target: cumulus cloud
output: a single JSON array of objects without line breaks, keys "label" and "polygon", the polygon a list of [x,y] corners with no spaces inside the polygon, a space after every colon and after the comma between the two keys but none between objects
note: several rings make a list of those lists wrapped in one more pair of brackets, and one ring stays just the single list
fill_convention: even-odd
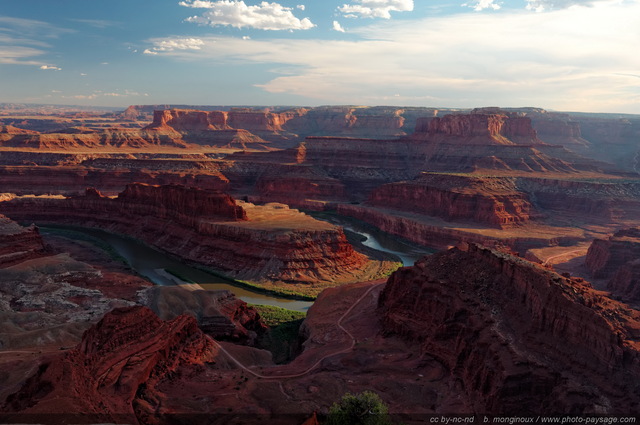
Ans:
[{"label": "cumulus cloud", "polygon": [[391,17],[390,12],[394,11],[396,12],[413,11],[414,7],[414,3],[413,0],[355,0],[356,4],[345,4],[342,6],[338,7],[338,11],[344,14],[345,17],[352,18],[379,18],[390,19]]},{"label": "cumulus cloud", "polygon": [[475,1],[470,3],[466,3],[461,6],[463,6],[472,8],[476,11],[481,11],[487,9],[498,10],[502,7],[494,1],[496,0],[477,0]]},{"label": "cumulus cloud", "polygon": [[44,70],[49,70],[60,71],[63,69],[56,66],[43,65],[39,67],[41,68],[39,69]]},{"label": "cumulus cloud", "polygon": [[306,7],[305,5],[297,5],[296,8],[298,8],[298,9],[303,11],[307,8]]},{"label": "cumulus cloud", "polygon": [[299,19],[292,12],[292,8],[283,6],[274,2],[270,3],[263,0],[259,5],[249,6],[244,1],[230,0],[208,1],[198,0],[186,0],[179,3],[183,7],[210,9],[201,15],[187,18],[186,21],[202,25],[219,26],[231,26],[237,28],[243,28],[247,27],[264,30],[306,30],[316,26],[307,18]]},{"label": "cumulus cloud", "polygon": [[344,33],[345,31],[345,30],[341,25],[339,22],[334,20],[333,22],[332,29],[335,31]]},{"label": "cumulus cloud", "polygon": [[153,47],[149,49],[145,49],[143,53],[150,55],[156,55],[160,52],[172,51],[177,50],[197,50],[201,49],[204,44],[203,40],[196,38],[178,38],[176,39],[160,40],[154,43]]}]

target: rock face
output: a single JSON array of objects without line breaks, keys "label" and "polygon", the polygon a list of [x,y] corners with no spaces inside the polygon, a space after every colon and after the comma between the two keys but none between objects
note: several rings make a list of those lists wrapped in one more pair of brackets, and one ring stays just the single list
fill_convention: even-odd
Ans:
[{"label": "rock face", "polygon": [[35,257],[45,255],[45,246],[37,228],[33,225],[25,228],[4,216],[0,214],[0,268],[7,267]]},{"label": "rock face", "polygon": [[142,130],[167,135],[177,139],[182,139],[186,142],[202,145],[244,149],[248,148],[267,149],[268,142],[247,130],[254,130],[253,126],[238,127],[232,118],[233,114],[229,112],[171,109],[173,110],[156,110],[151,124]]},{"label": "rock face", "polygon": [[81,343],[73,349],[43,362],[33,376],[27,380],[21,389],[7,398],[3,411],[25,414],[81,414],[89,416],[99,413],[104,420],[113,415],[128,415],[127,420],[144,423],[144,417],[159,407],[159,400],[154,397],[154,386],[177,371],[181,366],[199,364],[213,360],[217,352],[215,344],[201,332],[192,316],[180,316],[170,321],[162,321],[150,310],[144,307],[137,306],[113,310],[98,323],[85,332]]},{"label": "rock face", "polygon": [[[149,215],[163,219],[171,219],[190,227],[196,226],[196,221],[202,219],[210,219],[224,221],[240,221],[247,220],[246,212],[240,206],[236,205],[235,200],[230,196],[221,192],[207,191],[197,188],[174,185],[160,186],[152,186],[141,184],[129,184],[118,197],[118,209],[124,212],[128,211],[137,215]],[[87,190],[85,198],[104,199],[100,193],[94,190]]]},{"label": "rock face", "polygon": [[379,300],[379,308],[385,332],[398,335],[420,346],[423,353],[441,361],[464,389],[476,412],[525,415],[538,414],[630,414],[640,407],[640,388],[637,382],[640,375],[640,314],[619,303],[612,301],[583,281],[569,279],[543,269],[524,260],[471,244],[466,252],[454,249],[425,258],[412,267],[399,270],[391,276]]},{"label": "rock face", "polygon": [[616,295],[627,301],[636,302],[640,301],[640,228],[631,228],[618,231],[607,239],[595,239],[589,248],[585,261],[586,266],[595,278],[608,278],[607,288]]},{"label": "rock face", "polygon": [[[47,166],[0,166],[0,184],[4,191],[17,194],[38,194],[76,195],[83,192],[88,187],[94,187],[107,194],[118,194],[128,183],[139,182],[154,185],[167,185],[172,184],[198,187],[209,190],[224,190],[228,188],[228,180],[218,172],[190,170],[186,171],[170,171],[142,169],[129,169],[118,168],[116,161],[115,167],[111,169],[88,168],[76,166],[63,167]],[[159,165],[162,161],[154,161]]]},{"label": "rock face", "polygon": [[[416,136],[440,142],[446,139],[456,138],[455,144],[491,144],[510,145],[515,143],[520,144],[538,144],[542,142],[537,137],[536,131],[532,128],[530,117],[510,116],[499,114],[473,113],[466,115],[447,115],[441,118],[429,119],[427,126],[419,119],[416,128]],[[422,134],[426,130],[426,134]]]},{"label": "rock face", "polygon": [[528,221],[533,208],[526,195],[516,189],[515,179],[505,178],[483,178],[425,173],[420,177],[414,180],[383,185],[371,193],[367,202],[371,205],[428,215],[441,217],[447,220],[473,221],[499,227],[503,227]]},{"label": "rock face", "polygon": [[254,280],[272,280],[292,282],[332,281],[347,278],[367,263],[366,257],[354,251],[340,227],[321,222],[283,205],[274,204],[261,207],[250,204],[239,205],[229,196],[223,193],[178,186],[152,186],[132,183],[115,199],[103,196],[94,189],[88,189],[84,195],[65,199],[37,198],[19,198],[0,203],[0,210],[12,217],[37,221],[65,223],[100,228],[128,235],[183,258],[227,271],[235,277]]},{"label": "rock face", "polygon": [[595,239],[588,250],[585,263],[592,275],[597,278],[609,277],[613,275],[619,267],[630,261],[640,258],[640,228],[632,228],[618,231],[614,235],[607,239]]}]

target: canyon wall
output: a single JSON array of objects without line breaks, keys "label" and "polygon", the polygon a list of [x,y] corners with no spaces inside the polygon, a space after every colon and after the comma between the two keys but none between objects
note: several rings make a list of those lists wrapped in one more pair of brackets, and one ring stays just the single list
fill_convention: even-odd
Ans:
[{"label": "canyon wall", "polygon": [[532,128],[530,118],[521,116],[475,112],[470,114],[452,114],[441,117],[418,119],[414,137],[432,141],[441,142],[455,138],[455,144],[497,144],[501,145],[522,144],[531,145],[543,143],[537,137],[536,131]]},{"label": "canyon wall", "polygon": [[640,183],[636,180],[628,180],[616,178],[588,179],[572,178],[562,179],[520,177],[516,178],[518,189],[528,194],[531,201],[539,210],[553,212],[560,214],[572,214],[587,220],[610,223],[624,219],[635,219],[640,213]]},{"label": "canyon wall", "polygon": [[609,299],[583,281],[566,278],[521,259],[471,244],[466,252],[456,249],[426,257],[413,267],[400,269],[391,276],[379,300],[379,310],[384,328],[388,334],[395,334],[421,347],[422,354],[439,360],[458,381],[471,401],[474,411],[495,414],[515,414],[522,416],[545,414],[632,414],[640,405],[640,388],[637,384],[640,373],[640,313]]},{"label": "canyon wall", "polygon": [[449,220],[471,221],[494,226],[499,228],[528,221],[533,209],[525,194],[517,190],[514,179],[506,178],[487,178],[423,173],[419,178],[409,181],[386,184],[372,191],[367,202],[371,205],[439,217]]},{"label": "canyon wall", "polygon": [[[46,194],[67,195],[82,194],[87,187],[93,187],[107,194],[114,195],[118,193],[128,184],[139,182],[154,185],[164,185],[173,184],[189,186],[210,190],[224,190],[228,188],[229,182],[219,171],[206,169],[199,170],[195,169],[168,171],[163,168],[171,167],[171,162],[163,165],[163,161],[154,161],[149,165],[159,166],[163,169],[155,170],[143,167],[146,163],[142,160],[131,161],[112,161],[100,168],[77,166],[0,166],[0,185],[2,191],[21,195],[31,194],[42,195]],[[119,164],[131,165],[130,169],[123,167]],[[183,160],[179,163],[184,165]]]},{"label": "canyon wall", "polygon": [[595,239],[589,247],[585,260],[585,264],[593,277],[598,278],[604,278],[608,280],[607,288],[615,294],[625,300],[635,302],[640,301],[640,227],[620,230],[608,238],[604,239]]},{"label": "canyon wall", "polygon": [[495,232],[490,235],[472,231],[473,229],[466,230],[462,227],[458,228],[449,227],[448,223],[436,218],[432,219],[419,215],[403,213],[389,209],[367,207],[357,205],[337,204],[337,213],[343,215],[359,219],[393,235],[402,237],[418,244],[439,249],[444,249],[462,243],[477,243],[485,246],[496,247],[506,246],[517,252],[524,252],[528,249],[546,246],[551,246],[576,242],[576,237],[568,235],[563,236],[539,235],[534,234],[521,235],[507,234],[501,235]]}]

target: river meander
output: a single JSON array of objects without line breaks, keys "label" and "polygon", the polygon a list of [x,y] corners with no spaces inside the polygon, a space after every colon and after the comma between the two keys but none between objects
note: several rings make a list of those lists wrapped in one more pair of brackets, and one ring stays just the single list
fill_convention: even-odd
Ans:
[{"label": "river meander", "polygon": [[[198,284],[206,290],[228,290],[247,303],[272,305],[292,310],[306,312],[313,302],[295,300],[271,294],[257,292],[234,284],[229,280],[185,263],[176,258],[148,246],[134,239],[97,229],[60,225],[41,226],[41,231],[45,234],[59,228],[68,232],[64,235],[71,238],[79,234],[109,247],[129,264],[131,268],[157,285],[176,285],[176,276]],[[330,221],[343,225],[348,230],[361,235],[363,244],[371,248],[393,254],[399,257],[405,265],[412,265],[416,259],[425,254],[425,251],[417,251],[414,247],[404,244],[392,236],[368,227],[361,226],[355,221],[337,216],[332,216]]]}]

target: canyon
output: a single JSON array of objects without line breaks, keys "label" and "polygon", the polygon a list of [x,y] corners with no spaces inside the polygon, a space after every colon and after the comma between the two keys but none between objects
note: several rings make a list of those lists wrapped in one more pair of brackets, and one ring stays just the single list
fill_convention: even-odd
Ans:
[{"label": "canyon", "polygon": [[[540,108],[500,108],[454,109],[345,106],[301,107],[241,107],[174,105],[133,105],[122,111],[74,111],[46,108],[24,109],[8,104],[0,113],[0,376],[0,419],[8,421],[39,421],[52,412],[64,418],[151,424],[182,417],[195,424],[206,418],[220,422],[301,424],[316,412],[321,423],[331,405],[347,392],[376,391],[387,404],[396,422],[421,424],[432,415],[631,415],[639,410],[640,266],[640,179],[635,162],[640,124],[638,116],[550,112]],[[90,239],[73,236],[73,226],[98,229],[132,238],[183,261],[265,291],[317,299],[288,346],[295,347],[287,364],[275,364],[270,353],[256,347],[268,328],[257,309],[228,292],[205,289],[174,275],[175,286],[155,286]],[[396,271],[398,260],[367,247],[364,234],[330,222],[330,216],[387,232],[403,244],[442,251]]]}]

